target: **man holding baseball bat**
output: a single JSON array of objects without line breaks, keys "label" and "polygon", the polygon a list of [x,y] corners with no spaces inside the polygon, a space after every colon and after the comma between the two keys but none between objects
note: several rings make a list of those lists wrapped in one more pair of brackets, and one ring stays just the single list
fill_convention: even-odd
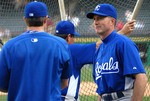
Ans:
[{"label": "man holding baseball bat", "polygon": [[142,101],[142,100],[147,82],[147,79],[144,68],[141,61],[138,48],[135,44],[135,43],[125,36],[119,35],[119,34],[115,32],[114,26],[117,19],[117,14],[116,10],[112,5],[108,4],[100,4],[98,5],[97,5],[94,11],[87,14],[87,17],[94,20],[94,24],[96,33],[101,37],[102,41],[102,43],[96,51],[94,60],[93,65],[93,74],[94,80],[98,87],[97,90],[98,95],[99,93],[98,100],[99,101]]}]

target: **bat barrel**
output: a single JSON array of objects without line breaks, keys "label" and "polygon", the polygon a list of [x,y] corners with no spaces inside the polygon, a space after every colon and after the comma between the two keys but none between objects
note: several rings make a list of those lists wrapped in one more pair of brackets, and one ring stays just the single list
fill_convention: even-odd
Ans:
[{"label": "bat barrel", "polygon": [[143,2],[143,0],[138,0],[135,7],[133,12],[132,15],[131,20],[136,19],[137,16]]}]

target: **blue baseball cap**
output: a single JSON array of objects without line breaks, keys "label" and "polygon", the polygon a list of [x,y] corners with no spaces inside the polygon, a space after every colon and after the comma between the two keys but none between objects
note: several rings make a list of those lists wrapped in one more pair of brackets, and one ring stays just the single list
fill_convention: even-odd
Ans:
[{"label": "blue baseball cap", "polygon": [[69,21],[60,21],[56,26],[55,33],[58,34],[73,34],[79,36],[80,36],[80,34],[75,32],[75,27],[73,23]]},{"label": "blue baseball cap", "polygon": [[97,5],[94,11],[95,12],[91,12],[87,14],[87,18],[93,19],[94,15],[108,16],[110,16],[116,19],[117,19],[117,11],[116,10],[112,5],[108,4],[100,4],[98,5]]},{"label": "blue baseball cap", "polygon": [[[47,7],[45,3],[41,2],[33,1],[35,2],[32,2],[28,3],[25,7],[25,18],[39,17],[45,17],[48,15],[47,12]],[[48,16],[50,19],[51,17]]]}]

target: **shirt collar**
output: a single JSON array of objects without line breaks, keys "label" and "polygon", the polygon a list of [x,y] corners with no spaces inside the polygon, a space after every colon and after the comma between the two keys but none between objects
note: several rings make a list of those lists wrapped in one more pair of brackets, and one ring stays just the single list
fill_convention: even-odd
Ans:
[{"label": "shirt collar", "polygon": [[25,32],[24,33],[24,34],[28,34],[37,33],[39,31],[29,30]]},{"label": "shirt collar", "polygon": [[114,31],[104,39],[102,40],[104,44],[105,43],[106,44],[107,43],[114,39],[114,38],[116,34],[116,32]]}]

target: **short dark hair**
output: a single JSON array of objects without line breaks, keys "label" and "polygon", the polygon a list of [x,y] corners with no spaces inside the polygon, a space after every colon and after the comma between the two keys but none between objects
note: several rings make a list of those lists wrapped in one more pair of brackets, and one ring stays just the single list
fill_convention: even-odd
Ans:
[{"label": "short dark hair", "polygon": [[28,26],[30,27],[33,26],[41,26],[45,23],[44,22],[45,17],[34,17],[32,18],[25,18]]},{"label": "short dark hair", "polygon": [[[58,36],[64,39],[66,39],[68,36],[68,34],[55,34],[53,35]],[[74,34],[71,34],[71,37],[74,37]]]}]

